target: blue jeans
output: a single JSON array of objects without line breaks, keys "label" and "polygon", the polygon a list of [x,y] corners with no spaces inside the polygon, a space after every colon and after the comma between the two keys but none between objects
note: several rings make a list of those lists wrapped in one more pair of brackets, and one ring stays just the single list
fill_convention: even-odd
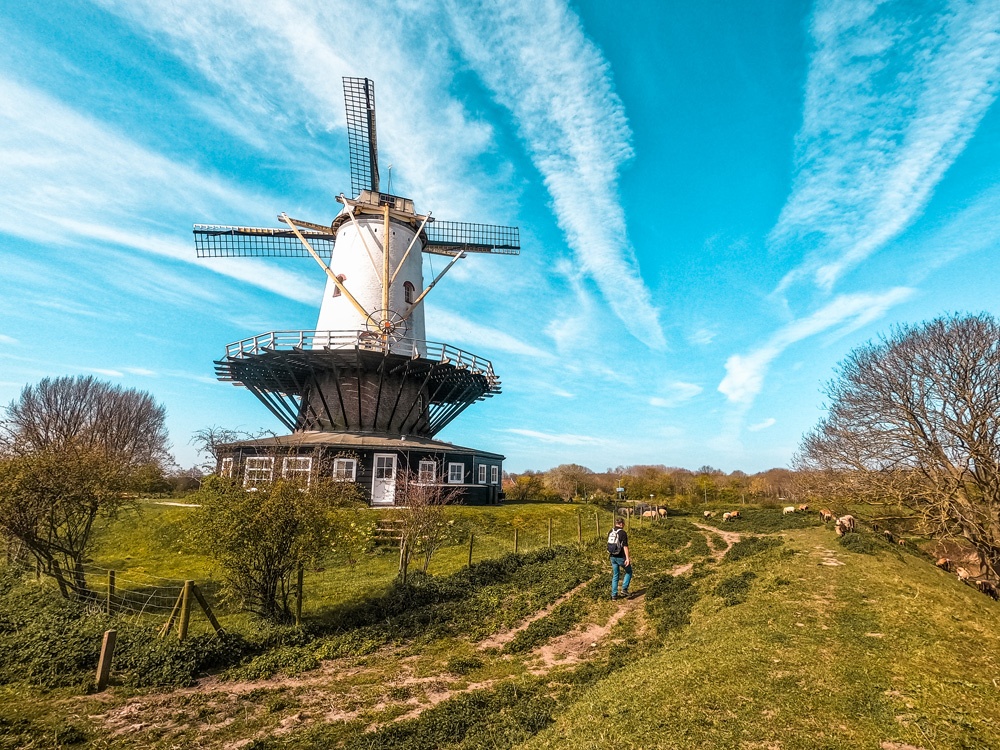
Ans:
[{"label": "blue jeans", "polygon": [[619,557],[611,556],[610,560],[612,568],[612,582],[611,584],[612,596],[618,596],[618,587],[620,575],[624,572],[624,577],[622,581],[622,591],[628,591],[632,576],[632,565],[625,566],[625,557]]}]

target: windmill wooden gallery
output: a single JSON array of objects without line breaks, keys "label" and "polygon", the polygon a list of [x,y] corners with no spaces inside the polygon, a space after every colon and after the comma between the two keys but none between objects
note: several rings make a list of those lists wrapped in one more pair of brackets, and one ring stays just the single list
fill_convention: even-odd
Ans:
[{"label": "windmill wooden gallery", "polygon": [[[353,199],[341,194],[336,199],[344,207],[329,226],[278,215],[284,228],[194,225],[196,251],[199,257],[312,257],[328,277],[315,331],[271,331],[227,345],[225,357],[215,362],[217,378],[247,388],[291,431],[289,435],[231,443],[221,452],[219,474],[240,478],[248,489],[282,478],[311,482],[321,477],[361,483],[375,506],[394,506],[398,481],[404,471],[419,483],[455,487],[465,503],[495,503],[501,499],[502,455],[437,441],[433,437],[471,404],[500,393],[500,382],[490,361],[447,344],[425,341],[423,300],[453,265],[470,253],[519,254],[519,230],[515,227],[441,221],[416,213],[412,199],[380,192],[373,83],[370,79],[344,78]],[[427,286],[423,284],[422,253],[446,256],[450,261]]]}]

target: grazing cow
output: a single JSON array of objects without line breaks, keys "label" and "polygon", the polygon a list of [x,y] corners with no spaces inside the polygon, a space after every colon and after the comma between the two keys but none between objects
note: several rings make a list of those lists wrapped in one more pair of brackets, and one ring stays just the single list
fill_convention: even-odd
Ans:
[{"label": "grazing cow", "polygon": [[877,533],[880,529],[879,523],[873,522],[872,521],[871,526],[872,531]]},{"label": "grazing cow", "polygon": [[658,508],[657,511],[660,517],[665,517],[669,514],[667,508]]},{"label": "grazing cow", "polygon": [[714,517],[716,513],[712,511],[704,511],[703,515],[706,519]]},{"label": "grazing cow", "polygon": [[997,587],[993,582],[986,580],[979,580],[975,583],[980,592],[989,596],[996,601],[1000,600],[1000,591],[999,593]]},{"label": "grazing cow", "polygon": [[793,506],[787,506],[783,508],[783,514],[785,515],[792,514],[796,512],[796,508]]},{"label": "grazing cow", "polygon": [[833,520],[834,516],[833,512],[828,509],[823,509],[819,511],[819,512],[824,523]]},{"label": "grazing cow", "polygon": [[955,572],[960,581],[967,582],[971,578],[971,574],[966,568],[962,567],[957,567]]},{"label": "grazing cow", "polygon": [[809,510],[809,505],[807,504],[802,504],[798,506],[798,511],[805,512]]},{"label": "grazing cow", "polygon": [[732,519],[732,514],[729,512],[724,512],[723,516],[722,518],[723,522],[728,522]]},{"label": "grazing cow", "polygon": [[903,538],[899,538],[897,542],[899,546],[906,546],[906,540]]},{"label": "grazing cow", "polygon": [[642,518],[650,519],[651,518],[657,517],[658,513],[654,510],[647,510],[642,512]]},{"label": "grazing cow", "polygon": [[730,512],[730,520],[742,519],[741,513],[738,509],[737,511],[734,511]]},{"label": "grazing cow", "polygon": [[890,544],[894,542],[894,537],[892,533],[887,529],[882,532],[885,538]]},{"label": "grazing cow", "polygon": [[838,536],[843,536],[848,533],[852,533],[856,531],[856,521],[854,517],[850,515],[846,515],[837,519],[835,523],[835,530]]},{"label": "grazing cow", "polygon": [[937,560],[936,566],[947,572],[951,572],[953,568],[953,563],[949,558],[943,557]]}]

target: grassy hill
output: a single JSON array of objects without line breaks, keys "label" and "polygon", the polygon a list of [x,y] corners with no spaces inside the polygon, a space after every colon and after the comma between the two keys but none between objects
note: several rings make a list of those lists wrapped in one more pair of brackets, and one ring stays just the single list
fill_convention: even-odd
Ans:
[{"label": "grassy hill", "polygon": [[[453,508],[455,524],[483,539],[483,562],[465,568],[467,548],[460,537],[405,587],[391,584],[395,561],[391,554],[369,556],[353,567],[334,560],[316,573],[306,629],[266,628],[235,612],[224,616],[227,627],[243,632],[238,646],[213,652],[210,674],[185,687],[166,687],[170,672],[136,645],[116,665],[116,687],[95,696],[70,685],[41,686],[0,665],[0,747],[411,748],[878,748],[1000,748],[1000,606],[931,564],[926,557],[863,532],[844,545],[812,515],[781,516],[781,510],[748,508],[733,525],[682,515],[631,529],[638,598],[611,603],[603,542],[544,550],[548,518],[553,516],[556,541],[576,537],[576,507],[514,504],[500,509]],[[211,576],[210,563],[182,545],[184,508],[160,508],[108,531],[94,563],[140,568],[153,575]],[[0,660],[16,662],[18,643],[40,643],[13,613],[26,596],[23,585],[0,597]],[[161,664],[179,660],[177,645],[148,645]],[[526,553],[503,556],[515,525]]]}]

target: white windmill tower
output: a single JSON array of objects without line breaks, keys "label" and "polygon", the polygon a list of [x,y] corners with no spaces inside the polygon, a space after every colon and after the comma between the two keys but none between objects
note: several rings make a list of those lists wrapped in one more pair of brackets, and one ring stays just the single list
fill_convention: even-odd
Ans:
[{"label": "white windmill tower", "polygon": [[[425,341],[423,300],[453,265],[470,253],[519,254],[519,230],[515,227],[435,220],[430,213],[418,214],[411,199],[380,192],[373,81],[362,78],[344,78],[352,190],[353,197],[336,196],[343,208],[328,226],[279,215],[283,228],[194,225],[198,257],[312,257],[328,277],[315,331],[268,332],[228,346],[226,357],[216,362],[218,378],[249,388],[294,434],[329,433],[375,434],[391,440],[413,435],[430,438],[472,403],[501,392],[491,362],[445,344]],[[424,253],[448,257],[445,267],[425,287],[422,263]]]}]

